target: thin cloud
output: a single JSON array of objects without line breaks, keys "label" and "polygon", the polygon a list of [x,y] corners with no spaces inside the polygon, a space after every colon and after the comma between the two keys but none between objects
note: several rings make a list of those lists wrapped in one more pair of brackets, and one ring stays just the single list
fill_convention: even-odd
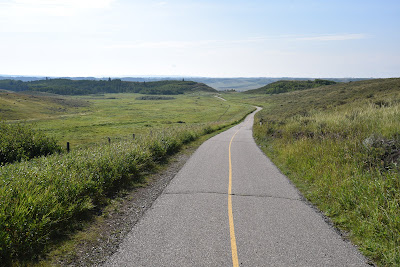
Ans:
[{"label": "thin cloud", "polygon": [[11,17],[20,16],[71,16],[76,14],[79,10],[88,9],[97,9],[106,8],[110,6],[116,0],[15,0],[11,1],[6,1],[0,4],[0,14],[3,16],[13,16]]},{"label": "thin cloud", "polygon": [[325,34],[313,36],[299,35],[280,35],[260,36],[256,37],[237,41],[238,42],[261,42],[273,40],[277,40],[306,41],[338,41],[355,40],[366,39],[370,37],[369,35],[357,33],[358,34]]},{"label": "thin cloud", "polygon": [[157,6],[164,6],[168,4],[168,2],[164,1],[160,1],[162,2],[157,2],[157,3],[153,5]]},{"label": "thin cloud", "polygon": [[180,48],[195,47],[214,46],[218,46],[220,45],[225,46],[257,43],[261,43],[267,40],[271,40],[271,37],[257,37],[253,38],[248,38],[232,40],[207,40],[185,41],[173,41],[169,40],[165,41],[155,41],[149,42],[143,41],[129,42],[125,43],[113,44],[106,46],[106,48],[118,48],[122,49],[139,48]]},{"label": "thin cloud", "polygon": [[119,44],[115,44],[107,46],[106,48],[128,49],[139,48],[183,48],[197,46],[201,46],[208,45],[213,43],[217,43],[218,41],[211,40],[207,40],[205,41],[171,41],[139,42],[127,43]]},{"label": "thin cloud", "polygon": [[13,3],[11,4],[21,5],[28,5],[37,7],[44,6],[55,6],[53,7],[59,6],[73,8],[104,8],[110,6],[111,3],[115,1],[116,0],[15,0],[11,2]]},{"label": "thin cloud", "polygon": [[338,41],[355,40],[359,40],[368,38],[368,35],[364,34],[327,34],[325,35],[314,36],[308,37],[300,37],[296,38],[297,40],[308,41]]},{"label": "thin cloud", "polygon": [[275,39],[278,37],[257,37],[253,38],[248,38],[232,40],[208,40],[186,41],[173,41],[169,40],[165,41],[155,41],[151,42],[141,41],[122,43],[112,44],[105,47],[107,48],[127,49],[140,48],[180,48],[197,47],[214,46],[212,47],[219,46],[231,46],[247,44],[262,43],[268,40]]}]

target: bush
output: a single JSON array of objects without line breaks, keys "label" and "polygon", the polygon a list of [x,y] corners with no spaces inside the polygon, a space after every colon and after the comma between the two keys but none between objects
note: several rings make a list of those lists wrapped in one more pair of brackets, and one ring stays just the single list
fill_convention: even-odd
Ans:
[{"label": "bush", "polygon": [[173,97],[161,96],[156,96],[152,95],[152,96],[147,95],[145,96],[137,97],[136,100],[172,100],[177,99]]},{"label": "bush", "polygon": [[16,161],[27,160],[35,157],[48,155],[57,152],[61,152],[61,147],[57,143],[55,139],[45,136],[43,132],[34,130],[27,126],[20,124],[8,124],[4,122],[0,122],[0,165],[2,165]]},{"label": "bush", "polygon": [[396,135],[394,138],[388,139],[380,136],[372,135],[363,141],[364,149],[364,153],[366,156],[365,163],[368,168],[377,168],[383,170],[391,170],[395,169],[399,167],[400,159],[400,135]]}]

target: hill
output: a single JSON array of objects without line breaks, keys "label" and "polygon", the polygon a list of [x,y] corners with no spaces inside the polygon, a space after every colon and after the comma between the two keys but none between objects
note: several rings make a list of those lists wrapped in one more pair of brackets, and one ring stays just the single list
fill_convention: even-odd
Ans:
[{"label": "hill", "polygon": [[0,89],[15,91],[35,91],[52,93],[62,95],[82,95],[104,93],[136,93],[156,95],[175,95],[196,92],[217,92],[216,90],[204,84],[191,81],[165,81],[143,82],[134,82],[122,81],[121,79],[95,80],[81,80],[59,79],[50,79],[25,82],[8,79],[9,80],[0,80]]},{"label": "hill", "polygon": [[325,85],[329,85],[336,84],[336,82],[334,81],[318,79],[313,80],[315,81],[310,80],[304,81],[300,81],[284,80],[271,83],[257,89],[251,90],[246,91],[246,93],[253,94],[277,94],[289,92],[293,91],[302,90],[319,87]]},{"label": "hill", "polygon": [[77,112],[82,108],[89,107],[89,103],[86,101],[69,97],[65,97],[58,95],[39,92],[31,92],[27,91],[21,92],[16,92],[0,90],[0,120],[34,120],[51,116],[59,116],[64,114]]},{"label": "hill", "polygon": [[374,105],[377,107],[389,105],[389,99],[400,99],[400,78],[394,78],[390,79],[379,79],[359,81],[357,82],[342,83],[305,90],[289,92],[282,94],[265,95],[254,99],[263,103],[254,102],[254,104],[260,104],[264,103],[266,113],[268,108],[271,112],[268,115],[269,119],[280,121],[294,116],[301,115],[306,116],[312,112],[317,111],[333,112],[339,109],[344,110],[360,106],[365,106]]}]

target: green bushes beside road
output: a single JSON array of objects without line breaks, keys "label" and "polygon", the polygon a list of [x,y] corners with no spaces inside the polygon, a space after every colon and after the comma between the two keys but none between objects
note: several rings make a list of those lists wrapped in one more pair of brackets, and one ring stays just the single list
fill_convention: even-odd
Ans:
[{"label": "green bushes beside road", "polygon": [[52,154],[52,153],[61,151],[60,147],[54,139],[46,136],[40,131],[31,129],[31,127],[20,124],[8,124],[4,122],[0,122],[0,165],[17,161],[25,160],[40,156]]}]

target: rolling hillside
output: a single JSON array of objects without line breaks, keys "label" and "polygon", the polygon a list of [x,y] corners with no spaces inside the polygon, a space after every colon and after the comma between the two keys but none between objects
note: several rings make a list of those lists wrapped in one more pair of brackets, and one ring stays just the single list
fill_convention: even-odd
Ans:
[{"label": "rolling hillside", "polygon": [[323,86],[307,90],[297,91],[287,93],[261,96],[254,98],[248,98],[250,103],[263,105],[265,108],[262,115],[269,111],[268,118],[275,120],[283,120],[294,116],[301,115],[305,116],[313,112],[321,111],[332,112],[338,110],[344,110],[351,108],[363,106],[367,106],[372,104],[377,106],[375,107],[388,106],[390,101],[394,103],[400,99],[400,78],[395,78],[391,79],[378,79],[336,84],[327,86]]},{"label": "rolling hillside", "polygon": [[58,95],[46,93],[30,91],[20,92],[15,92],[3,90],[0,90],[0,120],[34,120],[47,117],[60,116],[66,114],[77,112],[82,108],[89,107],[89,103],[86,101]]}]

